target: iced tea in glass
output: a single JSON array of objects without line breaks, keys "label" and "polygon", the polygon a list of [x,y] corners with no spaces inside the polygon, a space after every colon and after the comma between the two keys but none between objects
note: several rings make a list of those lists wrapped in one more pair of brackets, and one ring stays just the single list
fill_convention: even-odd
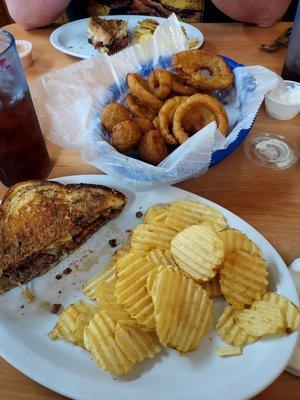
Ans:
[{"label": "iced tea in glass", "polygon": [[51,169],[51,164],[42,133],[39,124],[28,87],[16,48],[14,37],[9,33],[0,29],[0,179],[4,185],[8,187],[18,182],[30,179],[42,179],[47,177]]}]

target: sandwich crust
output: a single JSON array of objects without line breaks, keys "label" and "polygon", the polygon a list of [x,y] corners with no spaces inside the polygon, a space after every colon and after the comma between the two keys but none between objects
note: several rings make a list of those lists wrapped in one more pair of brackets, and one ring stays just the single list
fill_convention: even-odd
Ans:
[{"label": "sandwich crust", "polygon": [[[61,258],[78,247],[93,233],[101,226],[120,213],[125,205],[126,201],[125,195],[118,191],[104,186],[87,184],[71,184],[63,185],[57,182],[40,181],[36,180],[19,183],[15,185],[8,190],[3,199],[0,209],[0,273],[4,279],[14,277],[13,283],[27,281],[45,272],[56,262]],[[30,265],[43,262],[43,268],[37,268],[38,272]],[[19,272],[29,267],[30,272],[26,274],[26,270],[18,280]]]}]

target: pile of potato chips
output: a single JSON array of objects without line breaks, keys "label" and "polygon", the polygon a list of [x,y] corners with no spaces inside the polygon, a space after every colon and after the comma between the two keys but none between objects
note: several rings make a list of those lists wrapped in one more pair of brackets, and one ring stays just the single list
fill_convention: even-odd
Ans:
[{"label": "pile of potato chips", "polygon": [[255,342],[265,335],[290,333],[298,329],[299,309],[282,295],[267,292],[268,280],[268,268],[259,248],[244,233],[228,227],[225,218],[217,209],[189,200],[182,200],[166,205],[157,205],[148,210],[143,221],[132,232],[130,243],[116,252],[107,266],[85,283],[83,291],[93,302],[78,301],[63,311],[49,336],[52,340],[61,339],[82,347],[91,353],[95,361],[106,371],[115,375],[127,374],[136,363],[146,358],[154,358],[161,350],[162,345],[176,349],[181,354],[195,349],[211,327],[213,319],[212,297],[223,295],[228,303],[216,324],[216,330],[221,339],[231,346],[215,349],[220,356],[242,354],[242,347]]}]

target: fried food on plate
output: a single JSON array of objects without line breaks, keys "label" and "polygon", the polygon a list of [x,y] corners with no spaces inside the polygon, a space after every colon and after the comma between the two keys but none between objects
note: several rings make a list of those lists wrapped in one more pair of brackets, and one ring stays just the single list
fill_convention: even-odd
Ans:
[{"label": "fried food on plate", "polygon": [[84,331],[84,344],[86,349],[91,352],[91,354],[98,365],[104,370],[115,375],[124,375],[131,371],[134,365],[134,363],[129,360],[123,352],[117,342],[115,337],[117,325],[118,322],[106,311],[96,312]]},{"label": "fried food on plate", "polygon": [[[182,143],[190,138],[188,134],[184,129],[183,124],[185,114],[192,108],[196,114],[198,111],[202,117],[201,111],[202,109],[207,110],[214,114],[214,119],[217,123],[218,129],[222,134],[226,135],[228,132],[228,118],[226,113],[221,103],[216,99],[208,95],[198,93],[190,97],[181,103],[177,108],[174,115],[173,124],[173,133],[179,143]],[[208,114],[209,122],[211,122],[210,114]]]},{"label": "fried food on plate", "polygon": [[128,73],[127,76],[127,82],[128,86],[132,93],[134,95],[139,98],[139,101],[143,104],[158,112],[162,106],[163,102],[154,95],[151,92],[147,82],[144,78],[139,75],[135,73]]},{"label": "fried food on plate", "polygon": [[131,248],[135,251],[139,251],[146,252],[156,248],[166,249],[170,249],[170,245],[172,240],[177,233],[173,228],[169,227],[164,223],[159,222],[152,222],[150,223],[143,223],[139,225],[133,230],[131,240]]},{"label": "fried food on plate", "polygon": [[189,226],[198,224],[209,223],[213,225],[207,227],[212,229],[216,231],[219,231],[226,228],[227,225],[226,220],[222,213],[214,207],[207,206],[196,201],[184,199],[172,203],[169,209],[166,220],[166,224],[171,226],[171,227],[179,232],[185,228]]},{"label": "fried food on plate", "polygon": [[95,48],[104,53],[106,53],[109,55],[113,54],[125,48],[129,44],[128,22],[124,20],[111,19],[109,20],[94,16],[89,19],[88,24],[88,39],[89,43],[93,44]]},{"label": "fried food on plate", "polygon": [[0,294],[17,285],[26,283],[50,270],[57,262],[68,254],[75,250],[103,225],[118,215],[126,204],[126,197],[121,192],[101,185],[81,184],[69,184],[63,185],[57,182],[33,180],[15,184],[6,193],[2,201],[0,223],[1,227],[0,244],[1,265]]},{"label": "fried food on plate", "polygon": [[139,151],[141,156],[143,160],[151,164],[156,165],[158,164],[168,156],[168,150],[164,140],[161,134],[158,130],[150,130],[143,136],[139,146]]},{"label": "fried food on plate", "polygon": [[284,333],[286,329],[286,322],[285,317],[281,311],[276,304],[264,300],[261,300],[254,302],[250,309],[236,310],[233,313],[233,318],[236,324],[247,333],[250,335],[262,337],[261,336],[272,334]]},{"label": "fried food on plate", "polygon": [[156,324],[156,332],[161,343],[176,349],[178,352],[185,353],[196,348],[201,338],[206,334],[210,327],[212,322],[212,303],[205,290],[191,279],[184,275],[184,273],[177,268],[169,266],[160,270],[156,275],[152,284],[147,286],[151,288],[150,292],[154,305],[154,312]]},{"label": "fried food on plate", "polygon": [[102,122],[107,131],[111,132],[113,128],[113,126],[120,122],[125,121],[130,119],[130,114],[128,110],[124,105],[117,103],[110,103],[105,106],[105,107],[102,114],[101,119]]},{"label": "fried food on plate", "polygon": [[244,346],[255,343],[264,335],[275,334],[287,335],[297,330],[300,318],[299,308],[282,295],[265,291],[268,274],[265,261],[260,258],[260,249],[241,232],[227,227],[226,219],[217,208],[189,200],[180,200],[169,204],[155,204],[146,211],[144,221],[135,227],[128,243],[114,254],[108,264],[99,272],[85,283],[83,292],[93,300],[92,304],[82,300],[66,308],[59,317],[49,336],[53,340],[60,339],[82,347],[88,351],[99,366],[113,375],[123,375],[129,373],[135,364],[147,358],[154,358],[161,350],[161,345],[172,347],[182,354],[197,348],[200,341],[212,326],[213,298],[223,293],[228,303],[216,323],[215,328],[219,336],[229,347],[217,349],[217,354],[224,356],[241,354]]},{"label": "fried food on plate", "polygon": [[159,70],[154,70],[150,75],[148,79],[148,84],[151,92],[158,98],[162,100],[166,99],[170,94],[172,89],[172,82],[171,75],[168,70],[162,69],[157,69]]},{"label": "fried food on plate", "polygon": [[152,121],[147,118],[143,118],[137,117],[131,119],[137,125],[138,125],[142,133],[143,134],[144,134],[151,130],[155,129],[155,128]]},{"label": "fried food on plate", "polygon": [[206,290],[207,293],[209,297],[216,297],[222,295],[222,293],[220,287],[219,279],[219,275],[218,274],[211,280],[206,282],[200,283],[201,287]]},{"label": "fried food on plate", "polygon": [[159,222],[165,222],[166,220],[169,208],[169,205],[167,204],[158,204],[148,209],[145,215],[144,222],[143,220],[144,223]]},{"label": "fried food on plate", "polygon": [[142,137],[142,133],[138,125],[131,120],[126,120],[128,121],[123,121],[113,126],[112,135],[111,133],[112,144],[117,151],[121,152],[127,152],[137,147],[140,142]]},{"label": "fried food on plate", "polygon": [[250,335],[240,327],[236,324],[233,318],[233,314],[235,310],[231,306],[227,306],[219,318],[217,322],[215,327],[218,334],[223,341],[230,345],[237,346],[243,346],[254,343],[259,339],[259,336],[254,335]]},{"label": "fried food on plate", "polygon": [[247,237],[247,235],[236,229],[229,228],[231,229],[226,229],[220,232],[220,237],[223,242],[224,246],[224,256],[225,258],[234,251],[239,250],[243,250],[251,254],[261,256],[261,252],[257,245]]},{"label": "fried food on plate", "polygon": [[140,118],[144,118],[152,120],[155,117],[156,113],[155,111],[143,104],[142,104],[138,98],[132,94],[128,94],[125,99],[126,106],[127,106],[132,114],[136,117]]},{"label": "fried food on plate", "polygon": [[268,281],[267,262],[258,255],[251,254],[242,250],[237,250],[229,254],[226,258],[220,270],[220,280],[221,290],[228,303],[232,305],[234,309],[242,309],[247,305],[251,305],[254,300],[261,299],[266,292]]},{"label": "fried food on plate", "polygon": [[130,361],[135,363],[143,361],[146,358],[154,358],[161,350],[158,339],[156,334],[152,332],[147,332],[130,325],[125,322],[119,321],[116,328],[115,337],[117,343],[122,351],[125,355]]},{"label": "fried food on plate", "polygon": [[147,260],[146,256],[143,252],[135,251],[131,251],[117,263],[116,270],[117,270],[116,274],[117,278],[116,282],[115,291],[118,302],[124,306],[130,316],[136,320],[139,324],[149,331],[155,330],[154,310],[152,300],[146,289],[147,275],[157,267]]},{"label": "fried food on plate", "polygon": [[163,136],[167,144],[174,145],[178,144],[178,143],[171,130],[170,131],[171,126],[172,128],[174,115],[177,108],[182,102],[188,98],[187,96],[175,96],[175,97],[168,99],[161,108],[159,112],[158,117],[159,129]]},{"label": "fried food on plate", "polygon": [[50,339],[54,341],[60,339],[65,341],[70,342],[78,346],[84,347],[83,338],[83,333],[85,328],[91,319],[94,315],[96,311],[96,307],[95,306],[83,301],[79,301],[67,307],[62,313],[59,317],[53,329],[48,335]]},{"label": "fried food on plate", "polygon": [[[297,331],[300,321],[300,312],[297,306],[295,306],[292,302],[282,295],[276,293],[268,292],[261,299],[270,302],[268,303],[274,304],[278,306],[285,317],[286,328],[286,332],[289,333]],[[255,307],[256,302],[254,302],[252,307],[256,308]]]},{"label": "fried food on plate", "polygon": [[[203,90],[225,89],[232,85],[234,79],[233,74],[230,68],[223,58],[211,52],[197,49],[198,50],[189,50],[180,52],[174,55],[172,62],[173,66],[182,79],[191,85]],[[208,70],[208,73],[203,72]]]},{"label": "fried food on plate", "polygon": [[223,261],[223,243],[219,238],[217,233],[205,226],[200,224],[198,225],[192,225],[179,232],[173,239],[171,243],[171,253],[177,265],[189,276],[195,280],[205,282],[213,279],[216,275],[220,266]]},{"label": "fried food on plate", "polygon": [[133,44],[142,43],[147,40],[150,39],[157,27],[159,25],[157,21],[156,21],[152,19],[148,18],[141,21],[138,21],[138,23],[134,29],[133,32],[133,36],[132,40]]}]

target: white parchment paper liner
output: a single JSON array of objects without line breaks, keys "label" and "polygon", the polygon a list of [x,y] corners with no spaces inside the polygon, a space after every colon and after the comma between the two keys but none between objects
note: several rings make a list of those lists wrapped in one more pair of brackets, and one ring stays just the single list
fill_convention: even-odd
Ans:
[{"label": "white parchment paper liner", "polygon": [[130,47],[110,57],[103,55],[75,63],[70,66],[45,75],[31,84],[31,91],[43,131],[49,140],[66,148],[80,151],[84,160],[108,174],[125,181],[136,190],[141,191],[160,185],[169,185],[205,173],[210,164],[212,152],[226,148],[237,139],[241,130],[250,128],[266,93],[277,84],[278,78],[275,73],[261,66],[239,67],[234,68],[235,86],[227,95],[225,108],[230,122],[230,133],[226,138],[218,133],[215,122],[208,125],[175,150],[156,167],[134,158],[118,153],[110,144],[106,133],[100,121],[103,108],[110,101],[123,102],[127,91],[125,79],[128,72],[137,72],[146,77],[154,68],[171,68],[172,55],[187,48],[187,42],[176,17],[172,14],[167,21],[159,26],[152,38],[143,44]]}]

